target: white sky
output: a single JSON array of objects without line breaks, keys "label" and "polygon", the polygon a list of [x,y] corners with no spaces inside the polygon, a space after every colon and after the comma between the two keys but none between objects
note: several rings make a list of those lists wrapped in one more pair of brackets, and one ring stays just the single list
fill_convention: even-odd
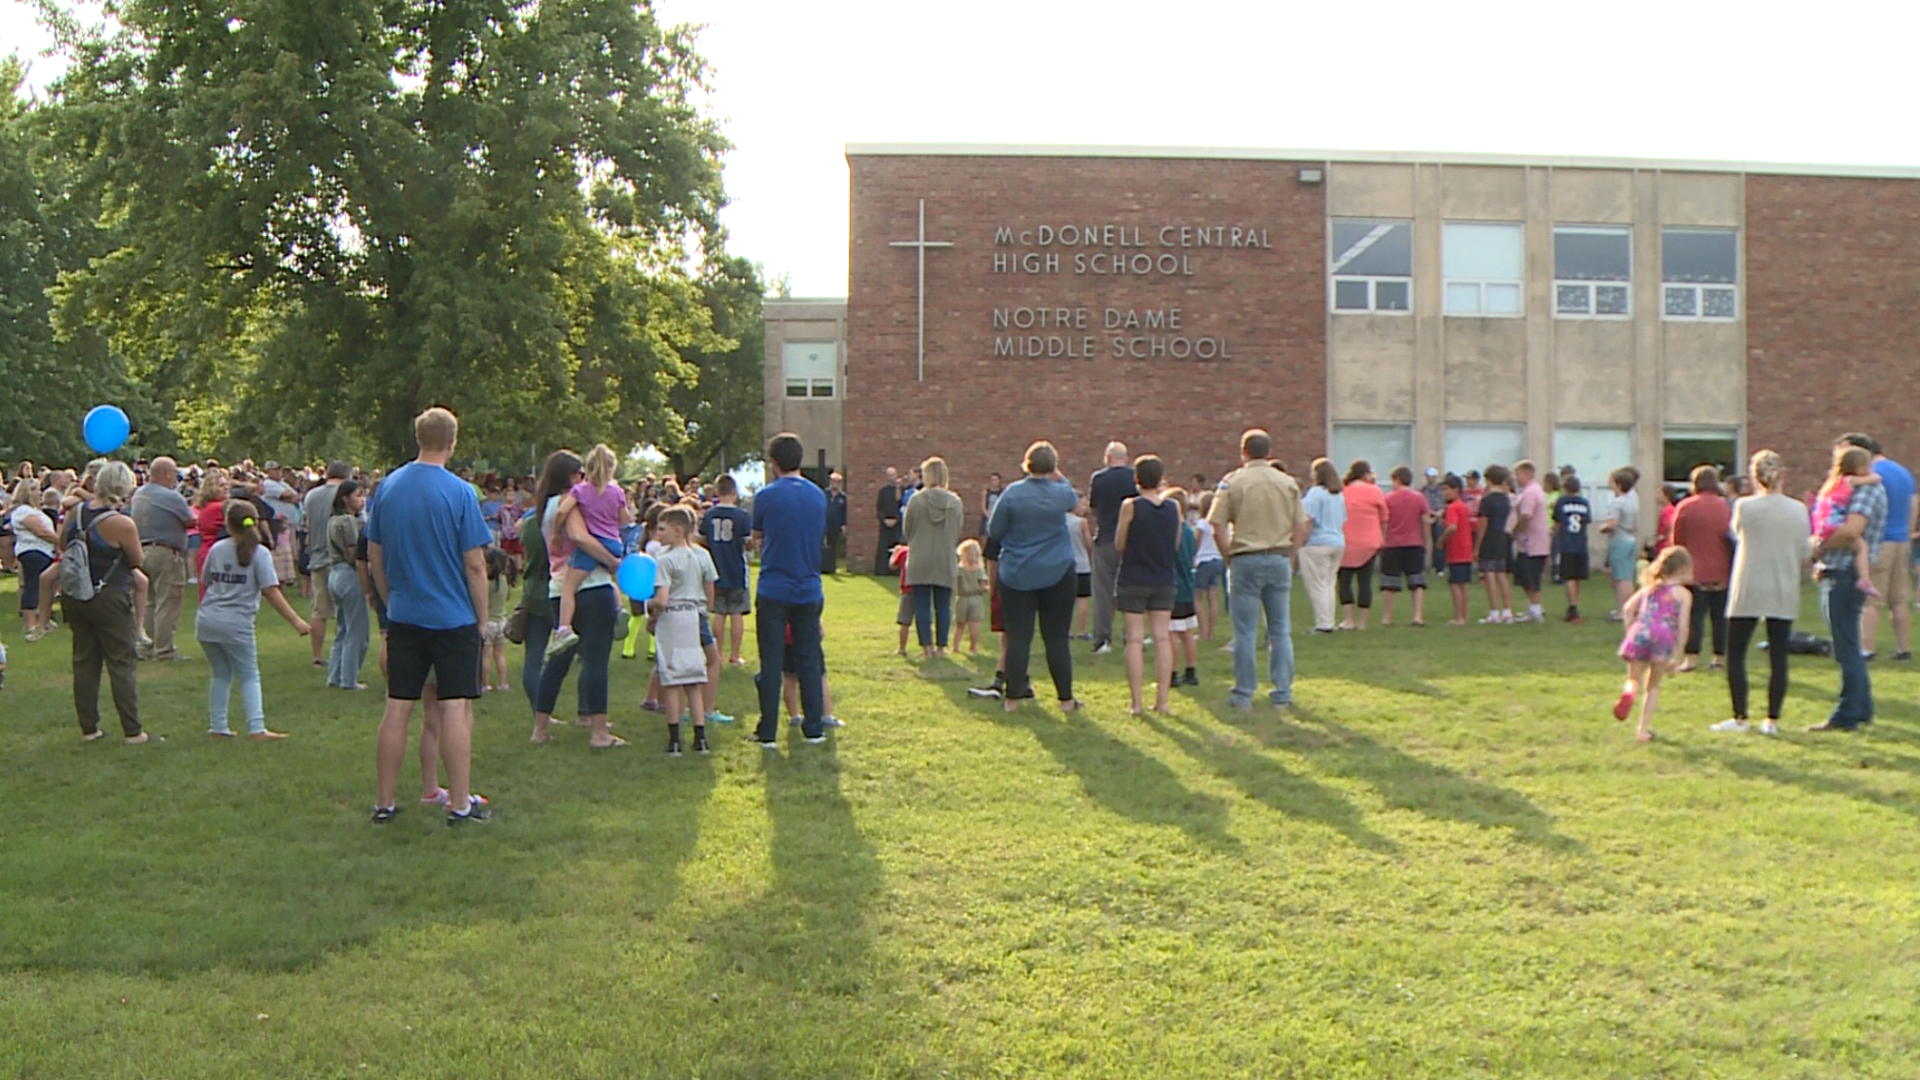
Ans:
[{"label": "white sky", "polygon": [[[1920,165],[1911,46],[1920,28],[1920,5],[1907,0],[1803,6],[1718,0],[1483,0],[1467,4],[1375,0],[1362,4],[1281,0],[976,0],[962,5],[903,0],[656,0],[663,20],[706,24],[700,47],[715,67],[713,104],[736,148],[726,165],[732,249],[790,276],[795,295],[840,296],[847,290],[847,142],[1065,143],[1497,152],[1851,164]],[[30,53],[39,37],[19,0],[0,0],[0,41]],[[51,61],[36,61],[36,81],[52,75]]]}]

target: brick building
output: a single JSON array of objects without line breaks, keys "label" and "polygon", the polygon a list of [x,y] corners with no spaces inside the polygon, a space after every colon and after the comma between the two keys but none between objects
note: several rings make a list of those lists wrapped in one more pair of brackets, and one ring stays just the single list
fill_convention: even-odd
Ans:
[{"label": "brick building", "polygon": [[1461,470],[1520,459],[1574,464],[1591,483],[1621,463],[1673,479],[1701,461],[1737,467],[1761,445],[1786,454],[1796,490],[1819,483],[1832,434],[1863,428],[1910,462],[1920,450],[1906,395],[1920,369],[1920,170],[1454,155],[1130,149],[849,146],[851,189],[850,274],[845,314],[816,307],[808,339],[842,329],[830,389],[769,347],[769,424],[799,396],[828,397],[841,428],[832,461],[849,475],[855,565],[871,557],[873,491],[883,469],[942,454],[971,507],[990,470],[1013,476],[1029,441],[1050,438],[1082,485],[1110,438],[1167,458],[1171,476],[1216,478],[1235,464],[1237,432],[1255,424],[1273,432],[1278,456],[1296,473],[1315,455]]}]

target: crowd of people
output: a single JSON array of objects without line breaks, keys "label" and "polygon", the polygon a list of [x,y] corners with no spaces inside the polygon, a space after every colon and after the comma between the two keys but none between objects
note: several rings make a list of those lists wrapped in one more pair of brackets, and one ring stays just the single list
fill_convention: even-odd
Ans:
[{"label": "crowd of people", "polygon": [[[734,479],[618,483],[613,450],[553,451],[535,478],[476,477],[453,466],[459,421],[436,407],[415,420],[419,457],[387,474],[338,462],[313,468],[95,460],[81,473],[23,463],[11,474],[0,565],[19,577],[23,635],[35,642],[64,627],[71,638],[74,706],[83,739],[99,740],[103,673],[128,744],[150,742],[139,711],[138,664],[188,661],[177,640],[187,587],[199,589],[193,633],[209,666],[209,737],[234,739],[229,700],[237,687],[249,739],[283,740],[266,722],[254,629],[262,601],[310,642],[332,689],[357,692],[376,627],[387,701],[377,740],[375,823],[392,821],[413,710],[421,704],[421,805],[444,809],[450,826],[489,816],[469,774],[473,700],[510,688],[507,643],[525,646],[520,672],[536,743],[550,742],[563,683],[578,666],[576,722],[599,751],[628,745],[611,731],[607,676],[616,644],[629,659],[650,635],[653,666],[643,710],[664,714],[669,755],[710,752],[708,725],[732,723],[716,699],[723,665],[744,666],[745,615],[754,614],[759,714],[755,742],[776,751],[783,714],[810,745],[836,726],[824,660],[821,580],[846,552],[847,494],[838,472],[822,487],[802,476],[803,446],[791,433],[768,441],[769,481],[744,508]],[[901,652],[911,628],[925,657],[998,635],[995,679],[969,692],[1013,710],[1035,696],[1030,661],[1036,632],[1060,709],[1075,712],[1073,639],[1111,653],[1117,613],[1133,714],[1167,710],[1174,686],[1198,686],[1198,643],[1214,638],[1222,603],[1231,628],[1231,708],[1252,708],[1264,629],[1268,702],[1290,707],[1296,669],[1289,599],[1296,572],[1308,591],[1315,635],[1366,631],[1379,577],[1380,626],[1392,628],[1398,594],[1409,593],[1409,628],[1425,627],[1427,579],[1445,577],[1458,627],[1477,581],[1488,598],[1487,626],[1546,622],[1547,588],[1565,589],[1565,621],[1579,622],[1581,585],[1597,572],[1611,580],[1628,676],[1613,711],[1648,741],[1663,678],[1708,664],[1727,673],[1732,713],[1714,731],[1777,733],[1803,580],[1811,567],[1842,679],[1838,703],[1814,731],[1848,730],[1873,722],[1870,676],[1880,609],[1891,610],[1899,662],[1911,659],[1915,480],[1866,434],[1841,437],[1826,482],[1803,501],[1790,496],[1780,456],[1762,449],[1741,478],[1700,465],[1682,494],[1662,486],[1660,519],[1643,547],[1636,469],[1616,468],[1597,501],[1570,467],[1547,473],[1528,460],[1455,475],[1395,466],[1383,491],[1369,462],[1312,461],[1306,489],[1274,458],[1268,433],[1254,428],[1240,437],[1241,466],[1215,483],[1173,484],[1162,459],[1112,443],[1081,497],[1050,442],[1032,443],[1012,484],[995,474],[970,508],[940,456],[886,475],[876,501],[880,573],[899,575]],[[1770,669],[1766,717],[1751,723],[1746,656],[1764,622]],[[638,551],[653,558],[651,594],[624,596],[622,562]],[[303,618],[286,593],[295,588],[310,605]]]},{"label": "crowd of people", "polygon": [[[967,504],[950,490],[948,465],[936,456],[907,472],[888,467],[875,506],[881,544],[876,572],[900,574],[900,653],[913,630],[926,657],[944,656],[950,639],[949,605],[985,590],[1002,657],[993,683],[971,692],[1013,706],[1034,694],[1028,669],[1036,625],[1062,709],[1074,710],[1071,639],[1088,639],[1096,656],[1110,652],[1118,612],[1133,713],[1145,710],[1145,650],[1156,642],[1154,709],[1165,711],[1172,687],[1197,684],[1197,642],[1211,639],[1222,593],[1232,629],[1233,680],[1227,704],[1248,709],[1256,692],[1257,646],[1264,622],[1271,704],[1289,706],[1295,670],[1288,596],[1296,572],[1308,593],[1315,635],[1367,630],[1379,583],[1380,626],[1391,627],[1400,594],[1409,595],[1408,627],[1425,628],[1428,577],[1447,584],[1454,626],[1466,626],[1474,583],[1486,591],[1485,625],[1544,624],[1550,587],[1565,590],[1564,622],[1580,623],[1582,588],[1597,574],[1612,584],[1608,622],[1621,623],[1628,678],[1614,709],[1620,719],[1639,712],[1638,738],[1650,741],[1662,677],[1697,670],[1710,646],[1709,670],[1727,672],[1731,713],[1713,731],[1777,733],[1802,585],[1810,570],[1818,583],[1831,643],[1843,676],[1839,702],[1812,731],[1848,730],[1872,722],[1869,663],[1883,607],[1891,612],[1899,662],[1909,661],[1914,579],[1911,539],[1920,513],[1912,476],[1864,433],[1841,436],[1825,483],[1794,498],[1780,456],[1766,449],[1752,455],[1749,473],[1726,478],[1711,464],[1695,467],[1685,485],[1659,484],[1657,524],[1643,541],[1638,469],[1617,467],[1596,496],[1570,466],[1548,472],[1525,460],[1452,475],[1428,467],[1421,487],[1406,464],[1393,467],[1384,491],[1370,462],[1311,461],[1305,489],[1271,455],[1271,438],[1255,429],[1241,438],[1242,466],[1212,486],[1199,474],[1186,489],[1171,484],[1164,461],[1111,443],[1083,498],[1063,476],[1052,444],[1033,443],[1014,485],[993,473],[979,499],[979,535],[956,541]],[[1749,716],[1748,652],[1763,623],[1770,666],[1767,714],[1756,727]]]}]

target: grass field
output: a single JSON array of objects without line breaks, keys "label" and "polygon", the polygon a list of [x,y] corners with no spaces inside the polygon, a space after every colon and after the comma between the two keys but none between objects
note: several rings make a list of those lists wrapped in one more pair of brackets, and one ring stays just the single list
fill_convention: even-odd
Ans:
[{"label": "grass field", "polygon": [[[659,725],[639,712],[643,662],[615,662],[615,726],[633,745],[603,755],[570,725],[536,748],[519,688],[481,703],[474,776],[499,810],[493,823],[455,831],[418,808],[379,830],[367,824],[379,696],[324,691],[303,642],[270,612],[260,618],[269,724],[295,737],[278,745],[206,739],[204,662],[142,668],[142,711],[162,745],[82,744],[71,717],[66,632],[28,646],[8,619],[12,663],[0,701],[0,1077],[484,1077],[1920,1077],[1919,672],[1875,665],[1880,722],[1860,736],[1718,737],[1704,728],[1727,714],[1724,680],[1701,672],[1671,682],[1650,748],[1609,717],[1619,678],[1612,626],[1400,629],[1300,640],[1295,712],[1226,710],[1229,657],[1205,645],[1200,690],[1180,692],[1171,718],[1129,719],[1121,658],[1077,656],[1084,713],[1030,706],[1010,716],[965,698],[991,661],[910,662],[894,658],[891,583],[845,578],[829,585],[828,657],[843,728],[828,745],[758,750],[744,725],[720,729],[713,757],[666,760]],[[1801,660],[1786,719],[1791,732],[1824,717],[1838,681],[1831,661]],[[721,705],[748,718],[751,677],[729,671]]]}]

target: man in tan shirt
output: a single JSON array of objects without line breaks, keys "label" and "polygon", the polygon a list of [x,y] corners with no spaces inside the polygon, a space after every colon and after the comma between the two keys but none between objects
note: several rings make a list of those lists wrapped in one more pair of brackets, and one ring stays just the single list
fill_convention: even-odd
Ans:
[{"label": "man in tan shirt", "polygon": [[1228,702],[1233,708],[1250,709],[1256,687],[1255,648],[1263,612],[1270,641],[1269,677],[1273,685],[1269,701],[1279,709],[1291,706],[1294,658],[1290,632],[1290,586],[1300,548],[1310,531],[1298,483],[1271,461],[1271,438],[1263,429],[1250,429],[1241,436],[1242,467],[1224,478],[1209,517],[1229,561],[1235,683]]}]

